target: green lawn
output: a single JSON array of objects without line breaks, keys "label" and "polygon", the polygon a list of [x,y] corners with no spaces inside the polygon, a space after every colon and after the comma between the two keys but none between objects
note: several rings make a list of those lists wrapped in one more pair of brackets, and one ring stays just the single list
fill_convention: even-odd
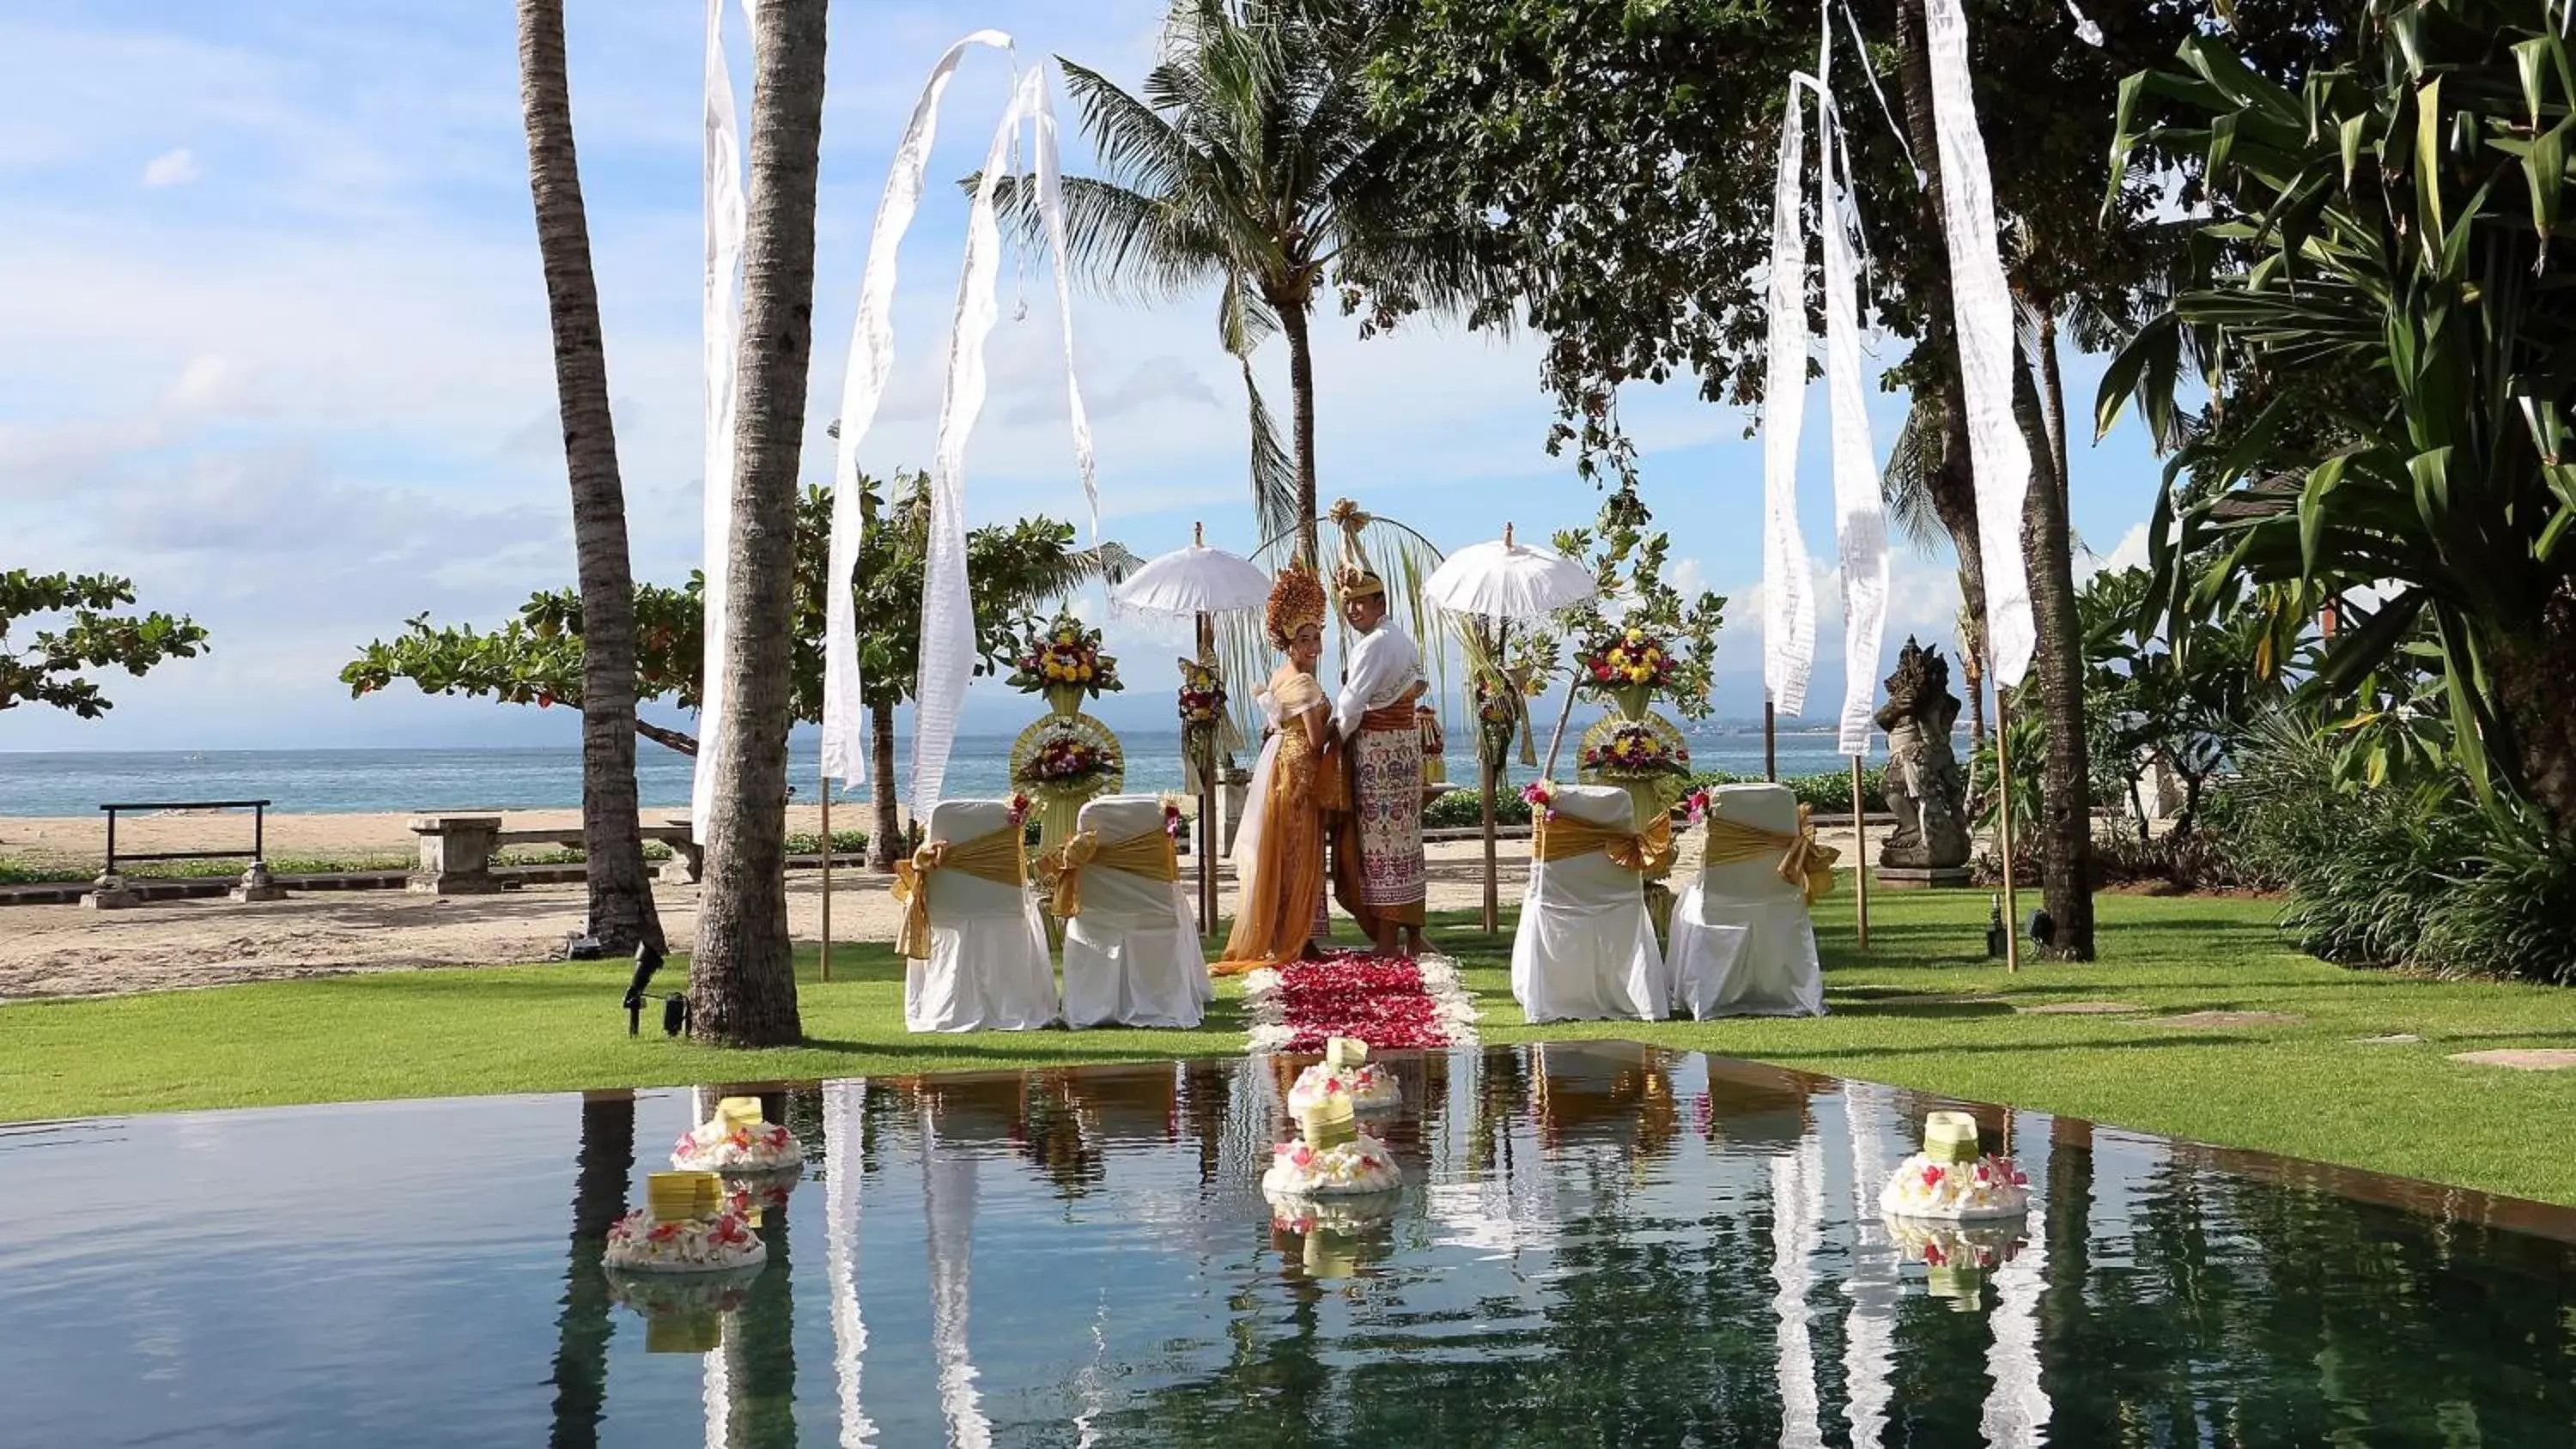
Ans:
[{"label": "green lawn", "polygon": [[[2505,1046],[2576,1046],[2576,994],[2541,987],[2428,981],[2339,970],[2282,949],[2268,902],[2105,896],[2100,904],[2106,961],[2086,967],[2032,965],[2015,978],[1982,958],[1983,896],[1898,895],[1879,898],[1871,951],[1855,950],[1848,897],[1835,896],[1820,912],[1832,1016],[1821,1020],[1526,1027],[1507,991],[1508,938],[1486,941],[1455,917],[1436,926],[1479,998],[1488,1041],[1589,1036],[1633,1038],[2495,1191],[2576,1205],[2576,1169],[2557,1132],[2576,1116],[2576,1072],[2526,1073],[2452,1063],[2449,1053]],[[628,967],[620,962],[395,973],[0,1008],[0,1120],[315,1101],[1001,1068],[1240,1051],[1242,1023],[1232,982],[1204,1029],[906,1037],[900,1026],[901,971],[885,947],[840,947],[832,984],[817,981],[810,952],[799,960],[807,1047],[735,1054],[663,1039],[649,1015],[644,1037],[627,1038],[617,1002]],[[2298,1024],[2180,1029],[2153,1024],[2159,1014],[2216,1010],[2292,1013]],[[2130,1016],[2023,1014],[2015,1006],[2108,999],[2145,1008]],[[2402,1032],[2422,1042],[2367,1046],[2356,1039]]]}]

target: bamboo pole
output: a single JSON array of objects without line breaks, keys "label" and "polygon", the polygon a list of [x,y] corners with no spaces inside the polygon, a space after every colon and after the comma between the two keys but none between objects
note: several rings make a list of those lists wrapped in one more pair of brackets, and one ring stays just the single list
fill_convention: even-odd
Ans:
[{"label": "bamboo pole", "polygon": [[2011,793],[2012,785],[2007,740],[2009,725],[2004,686],[1998,681],[1995,688],[1995,736],[1997,759],[1998,816],[2002,859],[2002,884],[2004,900],[2006,961],[2008,972],[2017,973],[2019,965],[2019,924],[2015,883]]},{"label": "bamboo pole", "polygon": [[[1199,748],[1198,837],[1199,929],[1203,938],[1214,934],[1217,924],[1215,869],[1216,837],[1214,821],[1214,787],[1215,737],[1213,726]],[[1203,611],[1195,616],[1196,636],[1201,663],[1214,668],[1213,618]],[[1203,525],[1194,525],[1194,538],[1203,545]]]},{"label": "bamboo pole", "polygon": [[833,847],[830,812],[832,782],[827,769],[818,772],[820,783],[820,828],[822,848],[820,978],[827,983],[831,980],[832,927],[831,922]]},{"label": "bamboo pole", "polygon": [[[1499,898],[1496,829],[1496,791],[1500,762],[1492,753],[1480,710],[1473,721],[1481,781],[1484,871],[1482,931],[1490,937],[1499,930]],[[1502,658],[1508,639],[1508,621],[1497,621],[1493,648],[1488,662],[1499,684],[1509,685],[1509,676],[1503,672]],[[1511,524],[1506,523],[1505,536],[1507,547],[1511,537]]]},{"label": "bamboo pole", "polygon": [[1541,778],[1552,779],[1563,737],[1575,698],[1575,681],[1569,677],[1564,704],[1552,735],[1546,763]]},{"label": "bamboo pole", "polygon": [[1857,943],[1860,950],[1868,950],[1869,929],[1868,866],[1866,855],[1864,776],[1863,757],[1857,754],[1851,758],[1851,797],[1852,801],[1857,911]]}]

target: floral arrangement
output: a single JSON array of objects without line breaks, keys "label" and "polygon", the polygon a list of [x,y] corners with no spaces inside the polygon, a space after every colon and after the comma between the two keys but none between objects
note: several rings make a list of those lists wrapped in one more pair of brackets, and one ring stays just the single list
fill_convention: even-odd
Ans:
[{"label": "floral arrangement", "polygon": [[1608,780],[1645,779],[1667,775],[1686,775],[1690,772],[1687,750],[1665,739],[1650,724],[1640,721],[1620,721],[1607,735],[1580,755],[1580,769]]},{"label": "floral arrangement", "polygon": [[1029,694],[1073,689],[1092,696],[1122,690],[1114,659],[1101,651],[1102,634],[1066,612],[1031,633],[1025,641],[1007,683]]},{"label": "floral arrangement", "polygon": [[1361,1129],[1347,1142],[1324,1148],[1314,1147],[1301,1138],[1275,1144],[1273,1162],[1262,1183],[1265,1194],[1296,1196],[1307,1194],[1363,1194],[1387,1192],[1401,1186],[1401,1173],[1385,1143]]},{"label": "floral arrangement", "polygon": [[1711,796],[1705,788],[1691,791],[1684,802],[1687,813],[1687,825],[1697,827],[1706,822],[1711,804]]},{"label": "floral arrangement", "polygon": [[729,1124],[721,1119],[701,1125],[677,1139],[671,1158],[674,1169],[685,1171],[719,1171],[727,1173],[761,1173],[802,1166],[802,1152],[788,1127],[771,1123]]},{"label": "floral arrangement", "polygon": [[1680,662],[1664,638],[1638,625],[1612,628],[1585,641],[1578,656],[1578,667],[1595,688],[1610,690],[1640,688],[1661,690],[1674,684]]},{"label": "floral arrangement", "polygon": [[749,1222],[756,1222],[763,1211],[785,1211],[794,1188],[801,1180],[801,1172],[780,1171],[764,1174],[727,1176],[725,1180],[725,1211]]},{"label": "floral arrangement", "polygon": [[605,1266],[667,1271],[711,1271],[740,1267],[765,1260],[765,1246],[740,1215],[728,1211],[703,1219],[658,1220],[647,1209],[639,1207],[619,1219],[609,1230],[603,1261]]},{"label": "floral arrangement", "polygon": [[1265,1194],[1273,1211],[1272,1226],[1275,1232],[1302,1234],[1320,1232],[1357,1233],[1385,1224],[1400,1201],[1394,1194],[1370,1196],[1355,1195],[1334,1199],[1321,1199],[1293,1193]]},{"label": "floral arrangement", "polygon": [[1006,820],[1009,827],[1017,828],[1025,824],[1034,804],[1026,794],[1014,792],[1008,803]]},{"label": "floral arrangement", "polygon": [[1554,788],[1553,782],[1540,780],[1523,787],[1520,792],[1522,800],[1530,806],[1534,816],[1542,820],[1554,820],[1557,814],[1552,807]]},{"label": "floral arrangement", "polygon": [[1348,1095],[1356,1111],[1382,1110],[1397,1105],[1402,1091],[1393,1076],[1376,1063],[1362,1063],[1353,1067],[1337,1067],[1329,1063],[1319,1063],[1304,1069],[1287,1094],[1290,1111],[1296,1112],[1331,1095]]},{"label": "floral arrangement", "polygon": [[1881,1211],[1899,1217],[1958,1219],[2011,1217],[2028,1211],[2028,1178],[2011,1159],[1989,1154],[1965,1163],[1941,1163],[1919,1153],[1902,1162],[1880,1194]]},{"label": "floral arrangement", "polygon": [[1212,664],[1183,658],[1179,662],[1182,681],[1178,694],[1178,715],[1185,730],[1212,728],[1223,719],[1228,699],[1219,671]]},{"label": "floral arrangement", "polygon": [[1186,830],[1186,820],[1178,803],[1166,797],[1162,803],[1162,826],[1166,835],[1176,843],[1183,840]]},{"label": "floral arrangement", "polygon": [[1019,777],[1013,780],[1016,788],[1060,789],[1079,784],[1117,768],[1117,758],[1109,751],[1070,735],[1058,735],[1044,741]]}]

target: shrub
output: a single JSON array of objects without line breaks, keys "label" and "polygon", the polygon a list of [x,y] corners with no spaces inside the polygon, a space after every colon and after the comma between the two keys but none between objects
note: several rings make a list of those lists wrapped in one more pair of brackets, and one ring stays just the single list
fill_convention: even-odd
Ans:
[{"label": "shrub", "polygon": [[[1846,770],[1791,777],[1778,782],[1789,787],[1800,802],[1819,814],[1848,814],[1850,807],[1850,776]],[[1866,810],[1886,811],[1884,766],[1865,767],[1863,774],[1863,799]],[[1710,770],[1696,773],[1691,780],[1692,789],[1709,788],[1726,784],[1761,783],[1760,777]]]},{"label": "shrub", "polygon": [[[1451,791],[1435,799],[1424,811],[1424,825],[1428,828],[1453,829],[1475,829],[1482,825],[1481,793],[1475,790],[1462,789]],[[1528,826],[1531,822],[1531,809],[1515,788],[1506,787],[1496,790],[1495,817],[1498,825]]]}]

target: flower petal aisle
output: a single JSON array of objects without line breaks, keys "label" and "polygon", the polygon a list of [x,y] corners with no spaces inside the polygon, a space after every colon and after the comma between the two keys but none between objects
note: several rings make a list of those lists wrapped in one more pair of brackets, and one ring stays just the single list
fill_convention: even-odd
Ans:
[{"label": "flower petal aisle", "polygon": [[1432,1049],[1475,1044],[1477,1011],[1461,984],[1454,961],[1434,954],[1410,960],[1337,952],[1321,960],[1252,972],[1246,980],[1250,1054],[1321,1050],[1329,1037],[1353,1037],[1377,1049]]}]

